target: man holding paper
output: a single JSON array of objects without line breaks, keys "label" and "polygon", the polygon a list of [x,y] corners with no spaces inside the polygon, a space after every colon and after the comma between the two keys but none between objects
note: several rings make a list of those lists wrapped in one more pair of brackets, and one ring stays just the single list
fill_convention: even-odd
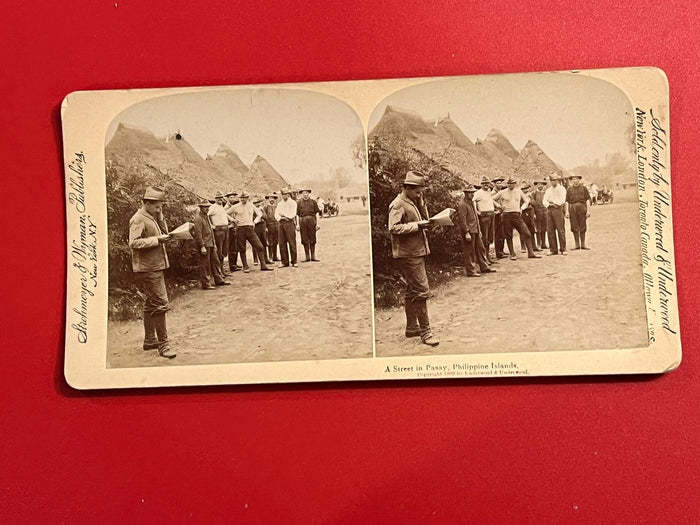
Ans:
[{"label": "man holding paper", "polygon": [[425,229],[431,224],[421,195],[425,186],[425,177],[421,172],[409,171],[406,175],[401,193],[390,203],[389,210],[388,225],[391,236],[392,254],[407,284],[405,295],[406,337],[421,337],[422,342],[430,346],[437,346],[440,342],[432,333],[430,326],[427,305],[429,294],[429,288],[425,265],[425,258],[430,252]]},{"label": "man holding paper", "polygon": [[129,224],[129,245],[131,252],[133,272],[139,277],[146,298],[143,309],[144,335],[143,350],[157,350],[160,356],[172,359],[177,355],[170,347],[166,323],[166,313],[169,309],[169,301],[163,271],[169,267],[167,252],[164,244],[170,237],[162,212],[165,193],[161,188],[150,186],[144,192],[142,207],[131,218]]}]

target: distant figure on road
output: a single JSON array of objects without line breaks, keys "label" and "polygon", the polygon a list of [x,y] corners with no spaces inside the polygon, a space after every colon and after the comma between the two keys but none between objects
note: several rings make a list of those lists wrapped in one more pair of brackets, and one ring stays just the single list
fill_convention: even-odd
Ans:
[{"label": "distant figure on road", "polygon": [[164,197],[164,190],[149,185],[144,194],[142,207],[131,217],[129,224],[129,244],[132,260],[132,268],[140,282],[146,298],[143,309],[144,337],[143,350],[157,350],[162,357],[173,358],[177,355],[171,348],[169,343],[166,322],[166,313],[169,308],[169,301],[165,284],[164,272],[169,266],[167,252],[164,244],[170,237],[162,212]]},{"label": "distant figure on road", "polygon": [[572,184],[567,190],[566,200],[568,204],[568,212],[567,216],[570,216],[570,226],[573,233],[576,246],[573,250],[589,250],[586,244],[587,219],[590,215],[589,209],[591,205],[591,197],[586,187],[580,184],[582,178],[578,175],[572,175],[571,180]]},{"label": "distant figure on road", "polygon": [[421,196],[425,186],[425,177],[421,172],[409,171],[406,175],[402,191],[391,203],[389,207],[388,227],[391,235],[392,254],[407,284],[405,295],[406,337],[420,336],[423,343],[430,346],[437,346],[440,342],[432,333],[429,321],[427,302],[429,295],[429,288],[425,265],[425,258],[430,252],[425,230],[430,224],[428,213]]},{"label": "distant figure on road", "polygon": [[554,172],[549,176],[551,186],[545,190],[543,198],[543,204],[547,209],[547,226],[550,255],[556,255],[560,253],[567,256],[566,247],[566,237],[564,219],[568,209],[568,205],[566,201],[567,191],[560,183],[561,177],[558,173]]}]

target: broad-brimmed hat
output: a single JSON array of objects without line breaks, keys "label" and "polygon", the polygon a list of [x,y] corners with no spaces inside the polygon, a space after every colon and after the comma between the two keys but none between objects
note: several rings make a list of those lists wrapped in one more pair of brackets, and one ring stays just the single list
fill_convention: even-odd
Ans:
[{"label": "broad-brimmed hat", "polygon": [[561,180],[562,178],[563,177],[559,174],[560,173],[554,172],[549,175],[549,179],[552,180]]},{"label": "broad-brimmed hat", "polygon": [[547,182],[543,180],[533,181],[534,186],[535,185],[546,185],[547,183]]},{"label": "broad-brimmed hat", "polygon": [[425,179],[425,175],[420,172],[416,171],[408,171],[406,174],[405,179],[403,183],[404,185],[421,186],[425,186],[426,182]]},{"label": "broad-brimmed hat", "polygon": [[486,176],[484,175],[481,179],[480,184],[481,182],[481,185],[487,184],[491,184],[491,180]]},{"label": "broad-brimmed hat", "polygon": [[501,182],[507,180],[502,176],[498,176],[491,180],[492,183]]},{"label": "broad-brimmed hat", "polygon": [[309,194],[313,191],[309,189],[300,189],[296,191],[299,193],[309,193]]},{"label": "broad-brimmed hat", "polygon": [[521,189],[522,191],[526,191],[531,189],[531,188],[530,184],[525,184]]},{"label": "broad-brimmed hat", "polygon": [[215,199],[220,198],[224,198],[224,196],[220,190],[217,190],[214,197]]},{"label": "broad-brimmed hat", "polygon": [[280,190],[280,192],[282,195],[287,194],[287,195],[291,195],[292,192],[290,188],[284,188]]},{"label": "broad-brimmed hat", "polygon": [[233,196],[238,196],[238,193],[232,190],[225,194],[226,197]]},{"label": "broad-brimmed hat", "polygon": [[259,204],[264,200],[260,197],[254,197],[252,200],[253,204]]},{"label": "broad-brimmed hat", "polygon": [[582,176],[575,174],[573,174],[568,178],[573,179],[577,179],[581,180],[582,178]]},{"label": "broad-brimmed hat", "polygon": [[515,179],[511,178],[509,178],[506,182],[508,185],[513,184],[517,184],[517,181]]},{"label": "broad-brimmed hat", "polygon": [[474,185],[470,184],[466,184],[462,190],[463,192],[468,193],[466,192],[472,193],[476,192],[477,188]]},{"label": "broad-brimmed hat", "polygon": [[147,201],[161,202],[166,201],[164,197],[165,193],[163,189],[155,186],[148,186],[146,189],[142,200]]},{"label": "broad-brimmed hat", "polygon": [[200,207],[207,207],[211,206],[211,202],[207,199],[202,199],[196,204]]},{"label": "broad-brimmed hat", "polygon": [[273,193],[273,194],[266,195],[265,198],[268,199],[273,198],[277,198],[278,196]]},{"label": "broad-brimmed hat", "polygon": [[244,190],[238,195],[240,199],[241,198],[248,198],[251,196]]}]

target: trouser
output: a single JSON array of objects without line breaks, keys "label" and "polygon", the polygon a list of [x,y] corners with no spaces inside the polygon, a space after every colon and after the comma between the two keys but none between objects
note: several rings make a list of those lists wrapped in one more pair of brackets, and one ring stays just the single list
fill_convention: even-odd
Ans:
[{"label": "trouser", "polygon": [[426,270],[425,269],[425,257],[416,257],[400,258],[394,259],[407,284],[404,299],[404,307],[407,321],[406,328],[406,335],[414,335],[417,329],[421,338],[430,335],[431,331],[427,307],[427,301],[429,294],[429,288]]},{"label": "trouser", "polygon": [[246,253],[246,241],[250,243],[253,253],[256,253],[260,261],[260,265],[261,269],[267,269],[264,253],[264,248],[260,240],[256,234],[253,226],[238,226],[237,228],[238,246],[241,259],[244,270],[248,268]]},{"label": "trouser", "polygon": [[552,206],[548,207],[547,220],[547,227],[549,247],[551,253],[555,254],[561,251],[566,251],[566,238],[564,222],[564,212],[562,207]]},{"label": "trouser", "polygon": [[481,212],[478,217],[480,226],[481,238],[486,254],[486,258],[490,260],[489,255],[489,247],[494,241],[494,212]]},{"label": "trouser", "polygon": [[587,228],[587,208],[586,203],[575,202],[577,203],[571,203],[569,207],[570,220],[571,232],[586,232]]},{"label": "trouser", "polygon": [[488,270],[488,265],[483,244],[482,243],[480,234],[478,232],[474,233],[470,233],[470,239],[466,240],[463,235],[462,239],[464,244],[466,270],[468,275],[473,273],[478,265],[480,271],[484,272]]},{"label": "trouser", "polygon": [[224,280],[223,271],[222,271],[218,257],[217,251],[215,246],[206,247],[206,254],[199,254],[200,278],[201,286],[204,288],[211,286],[212,278],[215,284],[221,284]]},{"label": "trouser", "polygon": [[296,231],[293,220],[283,220],[278,222],[278,242],[282,264],[286,266],[297,263],[297,254]]},{"label": "trouser", "polygon": [[[263,247],[263,251],[266,263],[271,263],[271,262],[268,256],[267,249],[268,240],[267,239],[267,230],[266,225],[263,221],[259,223],[255,224],[254,229],[255,233],[260,241]],[[254,250],[253,254],[254,262],[258,260],[257,253]]]},{"label": "trouser", "polygon": [[300,234],[301,242],[304,247],[305,255],[307,261],[315,258],[316,232],[317,220],[315,215],[307,215],[299,217]]},{"label": "trouser", "polygon": [[[539,250],[535,242],[536,235],[535,218],[535,214],[533,208],[526,208],[522,213],[522,218],[530,234],[532,241],[533,245],[533,249]],[[521,245],[524,250],[526,248],[525,241],[521,236]]]},{"label": "trouser", "polygon": [[226,226],[220,227],[218,226],[214,228],[214,238],[220,267],[223,273],[223,262],[226,255],[228,251],[228,227]]},{"label": "trouser", "polygon": [[546,238],[547,226],[547,209],[544,207],[535,207],[535,227],[537,244],[539,245],[539,248],[547,248]]},{"label": "trouser", "polygon": [[267,230],[267,243],[269,258],[273,261],[279,260],[277,247],[278,235],[278,221],[272,222],[268,221],[266,224]]},{"label": "trouser", "polygon": [[494,237],[495,251],[497,256],[504,256],[504,248],[505,240],[503,224],[503,213],[494,215]]},{"label": "trouser", "polygon": [[163,270],[158,271],[142,272],[137,272],[137,278],[146,298],[143,307],[144,335],[144,346],[158,344],[158,349],[168,345],[168,337],[165,322],[165,314],[169,308],[169,303]]},{"label": "trouser", "polygon": [[234,227],[230,227],[228,235],[228,260],[229,268],[232,272],[237,270],[238,252],[237,229]]},{"label": "trouser", "polygon": [[515,253],[513,249],[513,244],[512,240],[513,236],[513,229],[517,230],[522,241],[523,240],[529,256],[534,256],[534,251],[529,230],[522,218],[520,212],[503,212],[503,229],[504,235],[507,241],[511,258],[514,257]]}]

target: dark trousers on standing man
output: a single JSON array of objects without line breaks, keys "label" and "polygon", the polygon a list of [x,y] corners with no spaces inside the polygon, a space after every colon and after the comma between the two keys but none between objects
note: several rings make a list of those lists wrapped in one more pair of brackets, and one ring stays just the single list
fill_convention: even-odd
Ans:
[{"label": "dark trousers on standing man", "polygon": [[296,231],[294,223],[292,220],[280,220],[278,224],[278,242],[282,264],[283,266],[287,266],[290,264],[297,264],[297,254]]},{"label": "dark trousers on standing man", "polygon": [[219,265],[219,260],[217,251],[215,246],[206,247],[206,253],[202,255],[201,250],[199,255],[200,269],[200,281],[203,289],[212,285],[212,277],[215,284],[220,284],[224,282],[224,278],[223,273]]},{"label": "dark trousers on standing man", "polygon": [[547,221],[548,239],[550,251],[553,255],[559,253],[559,251],[566,252],[566,239],[564,215],[564,211],[562,206],[549,206],[547,216]]}]

